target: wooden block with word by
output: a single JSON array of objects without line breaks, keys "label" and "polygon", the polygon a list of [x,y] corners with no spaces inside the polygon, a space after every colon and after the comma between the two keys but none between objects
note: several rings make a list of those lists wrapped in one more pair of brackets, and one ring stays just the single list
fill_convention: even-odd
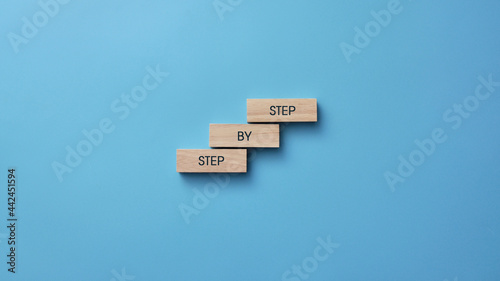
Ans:
[{"label": "wooden block with word by", "polygon": [[209,141],[210,147],[259,147],[278,148],[280,143],[279,134],[279,124],[210,124]]},{"label": "wooden block with word by", "polygon": [[247,173],[247,149],[177,149],[177,172],[182,173]]},{"label": "wooden block with word by", "polygon": [[317,100],[313,98],[306,99],[247,99],[247,122],[317,122]]}]

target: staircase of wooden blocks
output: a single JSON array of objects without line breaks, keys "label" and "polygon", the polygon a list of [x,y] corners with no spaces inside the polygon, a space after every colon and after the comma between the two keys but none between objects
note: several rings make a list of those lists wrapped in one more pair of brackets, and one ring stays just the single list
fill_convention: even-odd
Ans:
[{"label": "staircase of wooden blocks", "polygon": [[[247,150],[244,148],[278,148],[280,144],[279,124],[210,124],[209,139],[209,146],[217,149],[177,149],[177,172],[184,173],[247,173]],[[247,123],[269,123],[292,122],[317,122],[317,99],[247,99]]]}]

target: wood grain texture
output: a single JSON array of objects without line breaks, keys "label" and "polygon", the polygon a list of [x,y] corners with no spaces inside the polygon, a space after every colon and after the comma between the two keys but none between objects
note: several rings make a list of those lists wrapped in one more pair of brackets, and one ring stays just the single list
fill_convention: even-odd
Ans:
[{"label": "wood grain texture", "polygon": [[247,149],[177,149],[177,172],[182,173],[247,173]]},{"label": "wood grain texture", "polygon": [[280,143],[279,126],[278,124],[210,124],[209,141],[210,147],[257,147],[278,148]]},{"label": "wood grain texture", "polygon": [[317,99],[247,99],[247,122],[304,122],[317,122]]}]

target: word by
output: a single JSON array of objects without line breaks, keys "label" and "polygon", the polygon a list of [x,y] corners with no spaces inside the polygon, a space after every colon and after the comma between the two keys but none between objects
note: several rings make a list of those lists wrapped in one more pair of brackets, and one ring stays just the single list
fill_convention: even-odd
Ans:
[{"label": "word by", "polygon": [[249,141],[250,136],[252,132],[251,130],[250,133],[246,134],[248,133],[245,131],[238,131],[238,141],[242,141],[245,140],[245,136],[246,136],[246,140]]}]

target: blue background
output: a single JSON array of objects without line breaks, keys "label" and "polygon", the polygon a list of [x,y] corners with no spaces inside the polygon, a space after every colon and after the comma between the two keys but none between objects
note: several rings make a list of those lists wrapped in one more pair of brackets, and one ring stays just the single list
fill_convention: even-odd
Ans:
[{"label": "blue background", "polygon": [[[0,162],[2,182],[0,192],[0,280],[120,280],[115,273],[125,273],[132,280],[284,280],[281,275],[311,256],[321,237],[341,245],[309,275],[309,280],[500,280],[500,114],[500,87],[456,129],[442,118],[444,112],[474,93],[480,75],[500,82],[500,1],[401,1],[402,11],[348,62],[338,44],[344,42],[354,45],[355,27],[364,28],[373,18],[370,12],[386,9],[388,1],[244,1],[219,17],[211,1],[73,1],[66,4],[16,53],[7,36],[11,32],[21,35],[24,16],[30,20],[41,7],[33,1],[3,1],[0,8],[0,101]],[[319,122],[286,125],[281,133],[281,148],[251,151],[248,174],[218,177],[226,186],[186,222],[179,206],[193,206],[195,195],[218,182],[209,175],[183,175],[176,173],[175,151],[179,148],[208,148],[208,123],[246,123],[246,98],[318,98]],[[103,118],[110,118],[116,128],[60,182],[52,167],[54,160],[64,165],[67,145],[74,149],[85,137],[81,131],[96,129]],[[393,192],[383,175],[388,171],[397,173],[400,154],[406,159],[417,147],[413,141],[430,138],[434,128],[442,128],[448,138],[402,183],[397,183]],[[18,183],[17,274],[6,272],[7,168],[17,168]],[[112,102],[141,84],[149,65],[171,74],[122,120],[111,108]]]}]

